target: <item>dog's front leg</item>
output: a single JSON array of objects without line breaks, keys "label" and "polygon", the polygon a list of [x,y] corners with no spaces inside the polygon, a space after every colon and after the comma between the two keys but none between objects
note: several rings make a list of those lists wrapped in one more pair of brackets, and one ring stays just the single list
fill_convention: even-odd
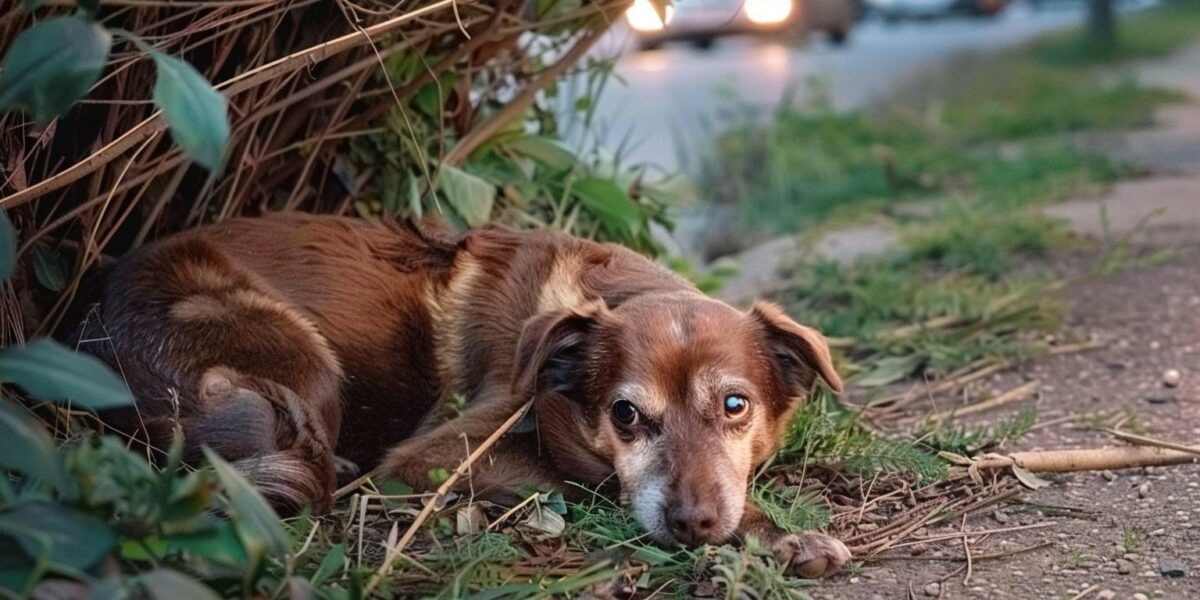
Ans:
[{"label": "dog's front leg", "polygon": [[756,537],[764,546],[772,551],[781,564],[785,565],[789,575],[812,579],[830,576],[851,560],[851,552],[841,541],[827,535],[815,532],[790,533],[775,525],[752,500],[748,499],[738,530],[739,538]]},{"label": "dog's front leg", "polygon": [[[461,416],[407,440],[392,448],[378,469],[381,475],[398,479],[417,490],[431,490],[439,485],[430,474],[437,469],[453,471],[477,448],[503,425],[522,406],[505,390],[483,395],[469,405]],[[499,440],[493,448],[470,466],[469,476],[462,479],[453,489],[460,491],[471,491],[497,501],[507,501],[516,498],[518,486],[528,484],[543,490],[562,488],[562,481],[551,469],[536,458],[536,448],[531,450],[510,435]]]}]

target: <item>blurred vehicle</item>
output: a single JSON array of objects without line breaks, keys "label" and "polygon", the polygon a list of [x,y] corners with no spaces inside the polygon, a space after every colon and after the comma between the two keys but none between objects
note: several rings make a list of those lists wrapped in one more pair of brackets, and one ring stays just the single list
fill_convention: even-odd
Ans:
[{"label": "blurred vehicle", "polygon": [[927,19],[958,14],[964,14],[976,16],[991,16],[999,13],[1007,4],[1009,0],[866,0],[870,8],[881,15],[885,20],[894,21],[906,19]]},{"label": "blurred vehicle", "polygon": [[857,20],[859,12],[854,0],[677,0],[669,5],[651,0],[635,0],[626,13],[626,19],[642,49],[656,48],[666,41],[678,40],[689,41],[701,47],[710,46],[717,37],[740,34],[769,34],[800,35],[812,31],[825,32],[834,43],[843,43]]}]

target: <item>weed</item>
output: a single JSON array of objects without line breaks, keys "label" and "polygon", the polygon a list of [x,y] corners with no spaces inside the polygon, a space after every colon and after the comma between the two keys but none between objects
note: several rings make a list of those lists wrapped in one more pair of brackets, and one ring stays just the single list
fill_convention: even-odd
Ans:
[{"label": "weed", "polygon": [[931,426],[927,423],[918,433],[921,444],[935,451],[945,451],[964,456],[969,456],[981,452],[989,451],[1005,443],[1017,441],[1026,435],[1036,421],[1036,413],[1032,408],[1017,414],[1010,418],[991,425],[985,425],[973,428],[957,427],[944,422]]},{"label": "weed", "polygon": [[1134,527],[1126,526],[1122,528],[1122,546],[1127,554],[1135,551],[1145,539],[1145,533]]},{"label": "weed", "polygon": [[[946,466],[938,457],[918,447],[909,439],[889,439],[870,433],[861,426],[856,415],[838,403],[822,388],[797,414],[790,426],[775,462],[779,464],[796,465],[802,469],[812,465],[821,465],[868,477],[880,473],[899,472],[910,473],[926,483],[945,478]],[[805,508],[796,511],[776,510],[780,514],[775,520],[782,524],[789,524],[789,518],[798,522],[803,518],[819,519],[823,513],[808,509],[796,491],[790,496],[782,496],[796,500],[796,506]],[[771,505],[779,506],[779,499],[769,498]]]}]

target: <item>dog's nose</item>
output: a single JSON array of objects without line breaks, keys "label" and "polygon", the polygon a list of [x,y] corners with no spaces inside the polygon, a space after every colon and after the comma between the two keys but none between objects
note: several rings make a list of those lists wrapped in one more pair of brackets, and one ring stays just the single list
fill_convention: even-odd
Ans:
[{"label": "dog's nose", "polygon": [[665,510],[665,520],[670,533],[677,540],[689,546],[718,541],[712,538],[717,526],[718,515],[714,502],[682,502],[669,505]]}]

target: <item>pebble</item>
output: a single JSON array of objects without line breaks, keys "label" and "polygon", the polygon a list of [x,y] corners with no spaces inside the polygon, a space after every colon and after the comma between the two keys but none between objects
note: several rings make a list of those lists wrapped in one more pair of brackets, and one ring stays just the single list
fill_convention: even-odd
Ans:
[{"label": "pebble", "polygon": [[1134,566],[1130,561],[1126,560],[1117,560],[1117,572],[1124,575],[1129,574],[1133,572]]},{"label": "pebble", "polygon": [[862,523],[858,525],[858,530],[861,532],[869,532],[877,530],[880,527],[874,523]]},{"label": "pebble", "polygon": [[1163,373],[1162,381],[1165,386],[1171,388],[1178,386],[1181,380],[1181,375],[1179,371],[1175,369],[1169,369]]},{"label": "pebble", "polygon": [[1186,575],[1186,566],[1182,561],[1174,559],[1161,559],[1159,563],[1159,573],[1165,577],[1176,578],[1182,577]]},{"label": "pebble", "polygon": [[1112,600],[1116,597],[1116,593],[1111,590],[1105,589],[1098,592],[1097,596],[1098,600]]},{"label": "pebble", "polygon": [[1132,600],[1149,600],[1147,596],[1143,593],[1138,592],[1140,593],[1136,593],[1132,596]]},{"label": "pebble", "polygon": [[925,595],[935,597],[939,595],[941,589],[939,583],[933,582],[925,586],[923,591]]},{"label": "pebble", "polygon": [[1106,481],[1111,482],[1115,481],[1118,477],[1116,474],[1109,470],[1105,470],[1101,472],[1101,475]]},{"label": "pebble", "polygon": [[1137,491],[1139,498],[1148,498],[1150,491],[1150,483],[1143,483],[1138,487]]}]

